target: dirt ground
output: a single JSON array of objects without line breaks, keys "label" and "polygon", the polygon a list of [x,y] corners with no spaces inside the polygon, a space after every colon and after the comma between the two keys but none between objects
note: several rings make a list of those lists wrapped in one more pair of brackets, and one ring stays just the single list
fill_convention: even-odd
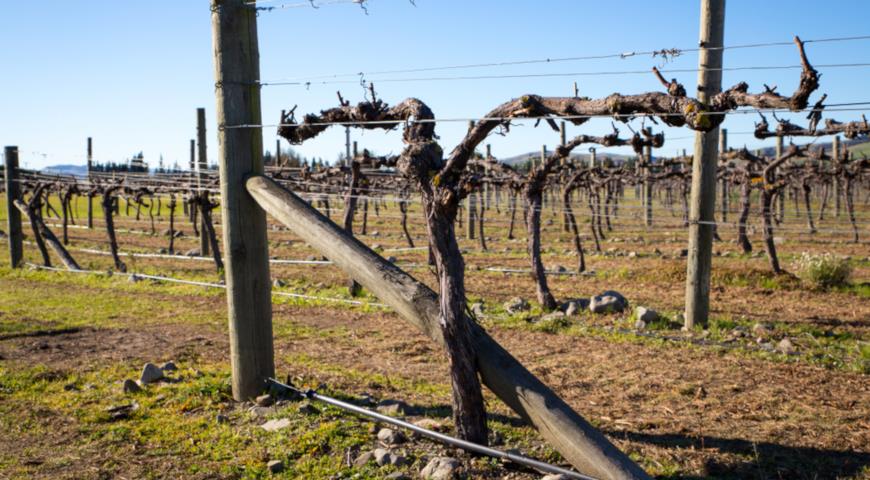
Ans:
[{"label": "dirt ground", "polygon": [[[770,324],[780,335],[792,335],[800,354],[791,356],[759,353],[750,340],[742,343],[720,338],[706,343],[704,332],[684,333],[676,326],[644,336],[630,330],[630,313],[580,317],[553,331],[536,328],[537,313],[520,319],[507,318],[499,305],[513,296],[534,300],[534,287],[528,276],[490,272],[487,268],[528,268],[523,239],[507,241],[504,212],[492,220],[488,252],[481,252],[475,241],[464,240],[469,298],[483,301],[489,314],[482,321],[491,335],[617,445],[661,478],[870,478],[870,382],[867,374],[846,361],[834,362],[808,354],[814,343],[829,341],[845,358],[860,362],[870,336],[870,299],[859,290],[821,291],[769,275],[765,258],[738,254],[731,232],[723,232],[724,242],[717,243],[710,313],[722,322],[735,322],[750,329],[753,323]],[[275,350],[278,372],[314,379],[347,394],[398,398],[436,412],[449,406],[446,361],[437,347],[390,311],[325,304],[277,302],[274,307],[276,338]],[[170,292],[163,283],[148,287],[165,309],[156,320],[140,322],[130,314],[88,326],[88,309],[69,306],[69,316],[83,318],[71,328],[34,315],[35,330],[0,330],[0,366],[8,370],[36,368],[58,377],[108,364],[138,365],[153,358],[174,359],[180,363],[226,365],[225,300],[221,294],[190,297]],[[602,243],[602,252],[586,258],[593,275],[549,277],[556,298],[588,297],[610,288],[622,292],[633,305],[648,305],[674,319],[682,308],[684,286],[683,231],[664,218],[668,226],[646,231],[625,221]],[[179,459],[134,456],[127,460],[99,449],[98,444],[82,438],[78,420],[44,411],[51,428],[33,436],[24,428],[0,434],[0,458],[19,457],[38,477],[98,478],[107,462],[122,465],[110,477],[135,478],[134,462],[163,462],[159,477],[187,476]],[[821,228],[818,236],[789,231],[780,247],[787,268],[800,252],[833,252],[853,259],[852,284],[860,287],[870,281],[870,249],[866,239],[855,245]],[[434,285],[423,251],[393,251],[407,246],[393,217],[398,209],[391,205],[378,216],[369,212],[369,235],[360,237],[369,245],[377,244],[389,255],[430,286]],[[345,275],[332,266],[274,265],[271,276],[288,282],[287,291],[335,297],[344,295]],[[212,281],[217,278],[211,263],[157,258],[129,258],[130,270]],[[569,241],[556,222],[545,226],[544,261],[550,267],[576,265]],[[270,230],[270,254],[276,258],[303,259],[320,256],[286,231]],[[167,243],[163,236],[126,232],[120,240],[122,250],[155,253]],[[71,244],[77,248],[106,248],[100,230],[71,229]],[[47,464],[44,452],[60,451],[71,445],[81,446],[65,470]],[[46,289],[67,289],[71,299],[106,293],[98,287],[44,283]],[[4,273],[3,287],[24,292],[39,287],[39,281]],[[89,269],[106,270],[112,265],[107,257],[73,252]],[[487,394],[488,407],[493,414],[519,422],[497,399]],[[194,325],[172,317],[179,312],[209,320]],[[196,248],[198,240],[188,235],[177,242],[180,250]],[[0,313],[0,321],[25,321],[20,313]],[[118,227],[139,229],[143,226],[121,218]],[[7,412],[19,412],[27,406],[8,403]],[[421,228],[414,226],[417,245],[423,244]],[[799,228],[799,218],[789,228]]]}]

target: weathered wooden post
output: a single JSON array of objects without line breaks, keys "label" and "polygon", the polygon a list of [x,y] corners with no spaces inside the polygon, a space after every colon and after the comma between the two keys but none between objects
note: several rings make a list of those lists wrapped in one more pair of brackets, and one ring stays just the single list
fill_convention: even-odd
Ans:
[{"label": "weathered wooden post", "polygon": [[[512,356],[476,323],[471,323],[471,333],[478,371],[483,382],[492,392],[539,431],[541,435],[573,465],[582,472],[603,479],[649,479],[648,475]],[[398,314],[441,346],[445,345],[438,295],[430,289],[351,236],[296,195],[263,176],[254,176],[247,181],[247,188],[270,214],[319,252],[325,255],[347,274],[351,275],[380,300],[394,308]]]},{"label": "weathered wooden post", "polygon": [[[841,200],[840,175],[838,174],[834,176],[833,188],[835,203],[835,218],[839,218],[841,209]],[[838,169],[840,162],[840,141],[839,136],[834,136],[832,140],[832,165],[834,169]]]},{"label": "weathered wooden post", "polygon": [[[476,193],[474,190],[467,197],[467,239],[475,239],[476,231],[475,223],[477,218]],[[475,122],[469,120],[468,125],[469,130],[474,129]]]},{"label": "weathered wooden post", "polygon": [[[647,144],[644,148],[644,167],[642,171],[643,173],[645,217],[645,227],[652,227],[653,223],[653,218],[652,195],[653,191],[652,170],[652,146]],[[652,131],[652,127],[647,127],[646,131],[651,135]]]},{"label": "weathered wooden post", "polygon": [[[205,108],[197,108],[197,119],[198,173],[197,184],[200,190],[200,196],[206,179],[207,161],[206,130],[205,121]],[[210,252],[206,225],[208,212],[202,211],[200,217],[200,256],[208,256]]]},{"label": "weathered wooden post", "polygon": [[[777,203],[778,217],[779,219],[777,223],[785,221],[785,196],[786,194],[785,189],[781,189],[776,196],[778,198]],[[775,140],[775,158],[780,158],[783,153],[783,137],[777,136]],[[757,156],[761,156],[761,152],[757,152]]]},{"label": "weathered wooden post", "polygon": [[[721,181],[720,213],[722,222],[726,224],[728,211],[730,207],[729,186],[727,178],[724,175]],[[720,157],[727,152],[727,129],[720,129],[719,146],[719,155]]]},{"label": "weathered wooden post", "polygon": [[[92,182],[92,170],[93,166],[92,161],[93,157],[92,142],[92,137],[87,137],[87,178],[89,183],[89,187],[93,187]],[[87,197],[87,229],[93,229],[93,195],[89,194]]]},{"label": "weathered wooden post", "polygon": [[[696,324],[706,325],[709,312],[709,297],[714,219],[719,127],[706,132],[696,132],[692,173],[687,271],[685,328],[690,329]],[[698,79],[698,101],[705,103],[715,94],[721,91],[722,50],[724,34],[725,0],[701,0],[699,68]]]},{"label": "weathered wooden post", "polygon": [[274,375],[271,293],[265,213],[247,192],[244,183],[247,177],[264,172],[262,132],[259,128],[235,128],[239,125],[258,125],[262,124],[259,85],[259,64],[256,11],[244,0],[211,0],[213,44],[215,67],[221,201],[223,236],[226,260],[226,275],[233,396],[240,401],[252,398],[264,389],[264,379]]},{"label": "weathered wooden post", "polygon": [[276,144],[274,166],[281,166],[281,150],[280,139],[276,139]]},{"label": "weathered wooden post", "polygon": [[23,236],[20,213],[15,206],[15,200],[19,199],[20,195],[20,186],[18,182],[18,146],[6,146],[4,151],[5,157],[5,181],[7,216],[7,230],[9,246],[10,263],[12,268],[20,267],[23,259]]}]

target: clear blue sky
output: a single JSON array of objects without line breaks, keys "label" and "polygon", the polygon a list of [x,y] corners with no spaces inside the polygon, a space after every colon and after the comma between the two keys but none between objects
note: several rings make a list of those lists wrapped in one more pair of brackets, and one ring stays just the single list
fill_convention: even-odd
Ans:
[{"label": "clear blue sky", "polygon": [[[141,150],[153,167],[162,153],[167,163],[187,164],[189,140],[195,135],[195,108],[207,108],[210,162],[216,158],[212,54],[209,7],[207,0],[164,0],[134,1],[104,0],[8,1],[0,34],[0,144],[20,146],[21,160],[31,168],[63,163],[84,164],[86,136],[94,137],[96,161],[121,161]],[[263,12],[259,17],[262,80],[327,74],[602,54],[695,46],[698,38],[698,0],[619,1],[601,2],[570,0],[509,1],[505,0],[416,0],[416,8],[406,0],[370,0],[366,16],[358,6],[346,4]],[[381,79],[474,75],[645,70],[662,61],[645,55],[631,58],[371,76],[380,97],[392,104],[412,95],[428,103],[438,118],[480,117],[498,104],[526,93],[555,96],[572,94],[572,81],[579,81],[581,94],[597,98],[614,92],[635,93],[661,89],[652,74],[450,81],[377,82]],[[865,0],[818,2],[727,1],[725,45],[790,40],[795,33],[806,39],[869,34],[870,3]],[[355,103],[363,97],[355,77],[342,77],[349,84],[263,87],[264,122],[276,124],[280,110],[298,104],[297,113],[315,111],[336,105],[336,90]],[[820,68],[822,88],[831,103],[870,100],[864,87],[870,68]],[[490,138],[494,155],[505,157],[554,145],[559,137],[544,125],[535,128],[529,123],[513,128],[509,136]],[[791,65],[799,62],[794,46],[725,51],[725,67]],[[870,61],[870,40],[808,45],[809,59],[816,64]],[[745,79],[756,92],[766,83],[790,94],[797,82],[797,70],[724,72],[724,86]],[[334,160],[344,149],[344,131],[339,127],[296,149],[299,153]],[[380,153],[401,151],[400,133],[353,131],[355,141]],[[691,146],[691,131],[668,128],[663,156]],[[465,131],[465,122],[438,124],[437,130],[445,150],[450,150]],[[724,125],[733,132],[750,131],[755,118],[733,115]],[[609,128],[609,120],[597,120],[580,127],[571,127],[568,134],[599,133]],[[687,52],[664,68],[696,68],[698,55]],[[731,135],[731,146],[762,146],[749,135]],[[673,74],[694,92],[696,73]],[[264,129],[265,148],[274,150],[275,128]],[[835,113],[840,120],[858,119],[862,112]]]}]

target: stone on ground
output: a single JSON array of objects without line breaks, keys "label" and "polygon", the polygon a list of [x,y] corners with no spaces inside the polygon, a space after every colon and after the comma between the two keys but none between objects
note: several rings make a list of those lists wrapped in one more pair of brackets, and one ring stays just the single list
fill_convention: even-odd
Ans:
[{"label": "stone on ground", "polygon": [[458,477],[458,470],[461,465],[457,459],[449,457],[435,457],[422,470],[420,476],[425,479],[436,480],[450,480]]},{"label": "stone on ground", "polygon": [[530,308],[530,304],[526,299],[519,297],[515,297],[510,300],[504,304],[504,308],[508,313],[512,314],[524,311],[528,311]]},{"label": "stone on ground", "polygon": [[130,379],[126,379],[123,383],[123,393],[127,394],[140,392],[142,389],[134,380]]},{"label": "stone on ground", "polygon": [[610,313],[621,312],[627,308],[629,304],[625,297],[618,292],[610,290],[604,292],[600,295],[591,297],[590,300],[589,308],[592,313]]},{"label": "stone on ground", "polygon": [[267,463],[267,466],[268,470],[272,473],[279,473],[283,471],[284,469],[284,464],[282,461],[278,460],[272,460]]},{"label": "stone on ground", "polygon": [[144,365],[141,375],[140,379],[140,383],[144,385],[156,382],[164,378],[163,370],[158,367],[152,363],[149,362]]},{"label": "stone on ground", "polygon": [[638,321],[642,321],[645,324],[653,323],[659,319],[659,315],[656,311],[646,307],[638,306],[635,310],[636,317]]},{"label": "stone on ground", "polygon": [[291,423],[289,419],[284,418],[280,419],[276,419],[270,420],[260,426],[263,429],[267,431],[277,431],[289,427]]}]

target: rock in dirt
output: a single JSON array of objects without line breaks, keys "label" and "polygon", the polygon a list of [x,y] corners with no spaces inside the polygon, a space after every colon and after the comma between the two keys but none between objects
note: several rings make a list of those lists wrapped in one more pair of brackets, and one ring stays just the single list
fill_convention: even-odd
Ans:
[{"label": "rock in dirt", "polygon": [[279,473],[283,471],[285,467],[283,462],[279,460],[272,460],[267,463],[267,469],[272,473]]},{"label": "rock in dirt", "polygon": [[787,355],[791,355],[797,353],[797,350],[793,343],[790,339],[786,337],[781,340],[777,345],[777,350],[782,353]]},{"label": "rock in dirt", "polygon": [[549,474],[541,478],[541,480],[570,480],[570,479],[567,475],[561,474]]},{"label": "rock in dirt", "polygon": [[190,257],[195,257],[200,256],[200,250],[198,249],[191,249],[187,251],[186,251],[184,255]]},{"label": "rock in dirt", "polygon": [[274,280],[273,281],[273,287],[277,288],[281,288],[285,286],[286,286],[286,282],[280,279],[276,279]]},{"label": "rock in dirt", "polygon": [[653,323],[659,319],[659,315],[656,311],[646,307],[638,306],[635,310],[635,315],[638,321],[642,321],[645,324]]},{"label": "rock in dirt", "polygon": [[167,361],[169,362],[165,362],[161,367],[161,371],[162,370],[165,372],[176,371],[179,369],[178,368],[174,362],[170,361]]},{"label": "rock in dirt", "polygon": [[378,440],[385,445],[395,445],[403,443],[407,441],[407,439],[403,433],[389,428],[382,428],[377,435]]},{"label": "rock in dirt", "polygon": [[451,480],[457,478],[458,471],[461,465],[457,459],[449,457],[436,457],[431,460],[422,470],[420,474],[422,478],[434,480]]},{"label": "rock in dirt", "polygon": [[401,466],[407,463],[407,459],[400,455],[393,453],[386,449],[378,448],[373,453],[375,462],[380,466],[389,465]]},{"label": "rock in dirt", "polygon": [[139,408],[138,402],[130,402],[132,403],[114,406],[107,408],[108,415],[111,421],[115,421],[129,418],[131,413]]},{"label": "rock in dirt", "polygon": [[387,480],[411,480],[409,476],[402,472],[398,471],[396,471],[384,477]]},{"label": "rock in dirt", "polygon": [[752,328],[752,332],[755,337],[763,340],[767,339],[771,337],[773,333],[773,329],[770,325],[762,323],[755,323]]},{"label": "rock in dirt", "polygon": [[419,420],[412,422],[415,426],[438,432],[445,431],[445,426],[443,423],[433,419],[428,418],[424,418]]},{"label": "rock in dirt", "polygon": [[263,429],[267,431],[275,431],[283,429],[289,427],[291,423],[289,419],[283,418],[281,419],[276,419],[270,420],[260,426]]},{"label": "rock in dirt", "polygon": [[353,463],[354,466],[359,468],[365,466],[370,462],[375,459],[374,452],[367,452],[363,453],[356,458]]},{"label": "rock in dirt", "polygon": [[610,290],[604,292],[600,295],[591,297],[590,300],[589,308],[592,313],[606,313],[621,312],[627,308],[629,304],[625,297],[618,292]]},{"label": "rock in dirt", "polygon": [[477,317],[483,317],[484,315],[484,304],[480,302],[479,302],[472,304],[471,309],[472,313]]},{"label": "rock in dirt", "polygon": [[142,391],[142,388],[134,380],[130,379],[126,379],[123,383],[123,388],[122,386],[123,393],[127,394],[136,393]]},{"label": "rock in dirt", "polygon": [[376,409],[379,413],[393,415],[405,416],[411,414],[412,408],[406,403],[400,400],[384,399],[378,403]]},{"label": "rock in dirt", "polygon": [[530,304],[526,299],[519,297],[515,297],[510,300],[504,304],[504,308],[508,313],[513,314],[524,311],[528,311],[530,308]]},{"label": "rock in dirt", "polygon": [[140,382],[143,386],[160,380],[164,378],[163,370],[158,367],[152,363],[149,362],[144,365],[140,378]]},{"label": "rock in dirt", "polygon": [[579,306],[577,302],[568,302],[565,312],[566,316],[572,316],[577,314],[579,310]]},{"label": "rock in dirt", "polygon": [[263,407],[268,407],[274,404],[274,398],[269,394],[264,394],[256,397],[255,401],[256,405]]}]

